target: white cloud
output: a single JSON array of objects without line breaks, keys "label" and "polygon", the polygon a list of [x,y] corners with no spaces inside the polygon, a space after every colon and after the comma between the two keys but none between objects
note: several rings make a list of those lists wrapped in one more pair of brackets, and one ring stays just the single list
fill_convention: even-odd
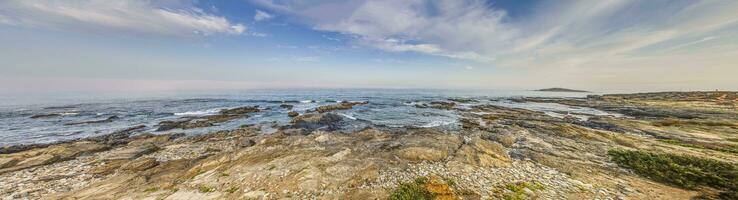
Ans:
[{"label": "white cloud", "polygon": [[[738,41],[738,1],[648,1],[626,0],[588,1],[543,1],[516,16],[488,1],[480,0],[377,0],[323,1],[281,0],[250,0],[269,10],[292,18],[317,30],[343,34],[350,45],[357,45],[389,52],[412,52],[478,62],[478,67],[485,66],[498,68],[524,76],[529,80],[554,80],[586,83],[614,81],[628,82],[643,81],[678,82],[682,79],[700,77],[705,82],[726,81],[738,83],[727,74],[738,74]],[[693,69],[707,66],[722,73]],[[622,77],[632,77],[634,80],[623,80]]]},{"label": "white cloud", "polygon": [[257,21],[264,21],[269,20],[275,17],[274,15],[268,13],[261,10],[256,10],[254,17],[254,20]]},{"label": "white cloud", "polygon": [[231,34],[236,35],[244,33],[248,29],[244,25],[231,22],[224,17],[208,13],[186,2],[166,1],[161,2],[141,0],[117,1],[96,0],[80,1],[64,1],[42,0],[34,1],[16,0],[0,1],[0,11],[4,16],[2,22],[8,24],[76,31],[111,33],[115,34],[124,33],[149,34],[171,36],[204,36],[218,34]]},{"label": "white cloud", "polygon": [[[695,1],[675,2],[626,0],[545,2],[529,12],[529,16],[519,19],[510,18],[507,11],[481,0],[385,0],[305,3],[299,0],[276,1],[262,0],[252,0],[273,11],[298,16],[306,23],[318,30],[336,32],[354,36],[359,44],[391,52],[414,52],[509,66],[554,65],[561,62],[570,65],[586,64],[591,59],[606,57],[615,58],[635,53],[653,45],[666,45],[653,51],[662,51],[676,45],[675,41],[687,37],[707,37],[711,32],[735,25],[738,21],[738,1]],[[336,12],[328,12],[338,7],[343,9]]]}]

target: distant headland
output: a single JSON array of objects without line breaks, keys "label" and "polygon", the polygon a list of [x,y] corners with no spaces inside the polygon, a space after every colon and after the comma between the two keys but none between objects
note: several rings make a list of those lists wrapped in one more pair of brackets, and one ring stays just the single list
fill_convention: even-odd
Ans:
[{"label": "distant headland", "polygon": [[544,89],[539,89],[534,91],[554,92],[581,92],[585,93],[590,91],[578,90],[563,88],[546,88]]}]

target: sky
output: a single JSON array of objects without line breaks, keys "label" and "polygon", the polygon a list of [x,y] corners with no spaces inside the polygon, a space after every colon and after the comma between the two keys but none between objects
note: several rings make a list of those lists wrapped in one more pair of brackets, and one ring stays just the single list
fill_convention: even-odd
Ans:
[{"label": "sky", "polygon": [[534,89],[552,87],[563,87],[596,91],[633,91],[738,90],[738,1],[728,0],[498,0],[221,0],[135,0],[119,1],[97,0],[4,0],[0,2],[0,94],[60,92],[91,92],[297,88],[426,88],[449,89]]}]

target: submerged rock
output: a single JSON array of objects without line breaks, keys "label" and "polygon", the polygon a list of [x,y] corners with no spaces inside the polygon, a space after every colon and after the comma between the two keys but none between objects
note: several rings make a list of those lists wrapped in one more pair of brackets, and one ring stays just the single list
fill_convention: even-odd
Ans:
[{"label": "submerged rock", "polygon": [[104,123],[108,123],[113,121],[114,120],[119,119],[119,117],[117,116],[113,116],[106,118],[107,119],[97,120],[88,121],[78,122],[67,123],[64,125],[74,125],[87,124]]},{"label": "submerged rock", "polygon": [[61,114],[55,113],[51,113],[49,114],[39,114],[31,116],[30,118],[35,119],[40,118],[44,118],[57,117],[61,116]]},{"label": "submerged rock", "polygon": [[290,110],[295,106],[288,104],[281,104],[280,107],[286,109]]},{"label": "submerged rock", "polygon": [[415,104],[414,106],[417,108],[429,108],[440,109],[451,110],[457,104],[453,102],[438,101],[434,101],[427,104],[424,103],[420,104]]},{"label": "submerged rock", "polygon": [[298,112],[294,111],[290,111],[289,113],[288,111],[288,116],[291,117],[296,117],[300,114]]},{"label": "submerged rock", "polygon": [[321,113],[328,112],[336,110],[346,110],[351,109],[356,105],[361,105],[368,104],[368,102],[347,102],[346,101],[336,104],[321,106],[315,109],[317,112]]}]

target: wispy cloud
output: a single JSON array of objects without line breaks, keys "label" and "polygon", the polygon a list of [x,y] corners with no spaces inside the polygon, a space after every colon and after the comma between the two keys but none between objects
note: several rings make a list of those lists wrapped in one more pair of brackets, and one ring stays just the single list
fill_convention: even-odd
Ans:
[{"label": "wispy cloud", "polygon": [[[614,58],[636,53],[646,47],[657,45],[664,46],[653,51],[663,51],[680,45],[675,41],[689,37],[707,37],[712,32],[731,27],[735,28],[738,17],[738,1],[644,1],[626,0],[545,2],[523,20],[510,19],[508,11],[481,0],[421,0],[403,1],[387,0],[369,1],[327,2],[307,4],[297,0],[280,1],[254,0],[260,4],[275,11],[307,18],[303,21],[318,30],[342,33],[355,36],[359,44],[391,52],[416,52],[459,59],[463,59],[508,66],[521,66],[570,64],[586,64],[591,58]],[[339,12],[326,12],[337,7],[346,9]]]},{"label": "wispy cloud", "polygon": [[261,10],[257,10],[255,11],[254,20],[257,21],[264,21],[269,20],[275,17],[273,14],[270,14]]},{"label": "wispy cloud", "polygon": [[[526,5],[531,8],[523,16],[511,17],[510,11],[484,0],[383,0],[325,1],[308,3],[298,0],[273,1],[265,0],[251,0],[265,8],[294,18],[316,30],[346,35],[350,45],[358,45],[388,52],[411,52],[476,62],[478,67],[485,66],[500,69],[511,69],[531,80],[549,77],[576,82],[592,83],[618,79],[622,82],[622,77],[630,77],[644,81],[660,81],[666,83],[684,79],[689,74],[692,78],[710,82],[729,79],[727,75],[716,74],[706,70],[694,71],[694,67],[707,66],[716,71],[738,73],[734,63],[738,62],[738,34],[738,1],[701,1],[679,0],[674,1],[658,0],[649,1],[627,0],[591,1],[543,1],[535,5]],[[714,45],[700,45],[707,42]]]},{"label": "wispy cloud", "polygon": [[78,1],[64,1],[42,0],[35,1],[15,0],[0,1],[0,12],[4,16],[0,22],[6,24],[66,30],[71,31],[80,31],[117,34],[121,32],[128,33],[191,37],[192,36],[205,36],[217,34],[229,34],[236,35],[244,33],[247,28],[242,24],[232,22],[224,17],[209,13],[186,2],[170,1],[166,4],[143,0],[115,1],[98,0]]}]

